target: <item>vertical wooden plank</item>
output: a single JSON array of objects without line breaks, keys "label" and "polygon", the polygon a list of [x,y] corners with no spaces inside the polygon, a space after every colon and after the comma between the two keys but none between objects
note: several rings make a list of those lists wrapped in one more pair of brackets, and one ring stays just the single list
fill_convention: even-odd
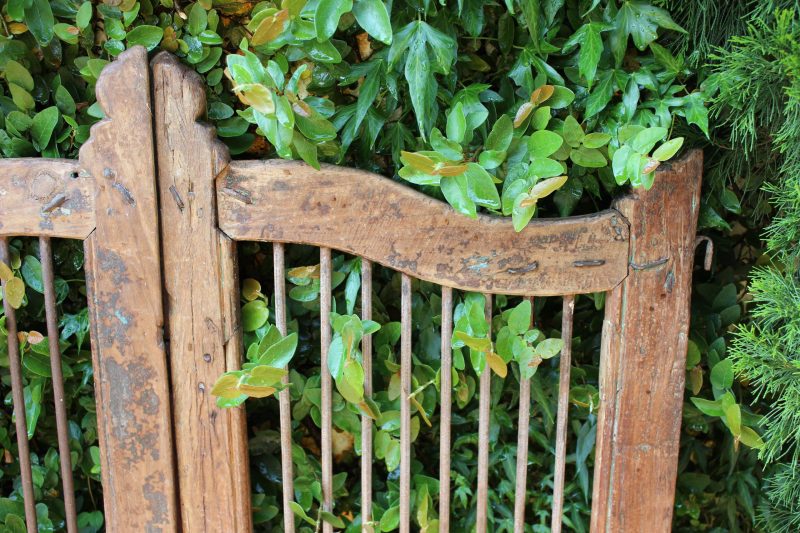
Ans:
[{"label": "vertical wooden plank", "polygon": [[631,224],[630,268],[628,277],[607,297],[601,360],[601,405],[599,413],[591,527],[593,532],[670,532],[674,501],[689,324],[689,309],[696,226],[699,207],[703,153],[696,151],[659,171],[653,187],[621,202],[618,207]]},{"label": "vertical wooden plank", "polygon": [[85,242],[92,346],[106,526],[107,531],[167,532],[177,530],[177,513],[171,426],[169,385],[163,331],[164,318],[161,282],[160,253],[150,97],[150,77],[145,48],[136,46],[121,54],[119,58],[105,68],[97,83],[96,96],[107,117],[92,127],[90,139],[80,150],[80,166],[94,178],[96,193],[96,229]]},{"label": "vertical wooden plank", "polygon": [[[492,372],[487,362],[480,377],[479,386],[479,420],[478,437],[477,494],[476,533],[483,533],[487,532],[488,510],[488,486],[489,438],[491,408],[491,380]],[[485,316],[489,326],[489,336],[491,339],[492,307],[492,294],[485,294]]]},{"label": "vertical wooden plank", "polygon": [[215,380],[231,366],[238,366],[239,361],[227,361],[227,355],[238,356],[238,352],[227,351],[227,345],[241,343],[234,310],[224,305],[231,291],[238,295],[238,288],[223,278],[224,263],[231,262],[236,248],[217,227],[215,180],[226,172],[229,159],[227,149],[215,139],[213,127],[198,122],[205,114],[206,101],[204,85],[200,77],[170,54],[161,53],[152,62],[158,188],[160,204],[162,255],[172,382],[173,411],[182,530],[195,532],[244,531],[252,528],[244,409],[220,409],[210,391]]}]

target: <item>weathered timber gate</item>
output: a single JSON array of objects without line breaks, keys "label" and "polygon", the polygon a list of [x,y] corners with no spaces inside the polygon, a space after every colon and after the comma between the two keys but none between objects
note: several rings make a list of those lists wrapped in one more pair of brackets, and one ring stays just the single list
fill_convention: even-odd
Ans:
[{"label": "weathered timber gate", "polygon": [[[84,240],[107,530],[113,532],[167,531],[204,532],[248,531],[252,528],[244,411],[217,409],[209,390],[220,373],[240,367],[241,347],[235,241],[274,242],[276,323],[286,333],[283,243],[302,243],[320,246],[322,368],[331,338],[331,249],[363,257],[362,318],[371,315],[371,261],[402,272],[401,409],[401,532],[410,529],[411,277],[442,285],[441,489],[440,530],[448,531],[451,374],[452,289],[523,296],[563,296],[563,349],[560,365],[553,531],[561,530],[573,307],[575,294],[607,291],[601,355],[600,398],[591,526],[594,532],[654,532],[670,530],[676,474],[689,316],[689,298],[702,165],[698,151],[658,172],[654,188],[619,201],[614,208],[592,216],[535,221],[517,235],[509,220],[483,216],[475,221],[454,213],[448,206],[384,178],[356,170],[327,166],[320,171],[288,161],[232,161],[210,127],[198,122],[205,114],[205,94],[200,78],[168,54],[159,54],[149,65],[143,48],[132,48],[103,71],[96,94],[107,117],[94,127],[77,160],[9,159],[0,161],[0,260],[8,261],[9,236],[39,236],[45,286],[48,336],[58,337],[50,238]],[[25,426],[19,353],[13,309],[6,303],[9,352],[28,531],[37,531]],[[76,531],[58,343],[50,343],[68,530]],[[477,531],[486,531],[490,371],[480,378]],[[531,381],[521,381],[515,529],[523,528]],[[294,530],[289,394],[279,394],[285,530]],[[331,378],[322,371],[322,483],[325,506],[332,506]],[[362,491],[364,520],[371,516],[371,420],[363,420]],[[371,393],[371,339],[362,340],[367,393]]]}]

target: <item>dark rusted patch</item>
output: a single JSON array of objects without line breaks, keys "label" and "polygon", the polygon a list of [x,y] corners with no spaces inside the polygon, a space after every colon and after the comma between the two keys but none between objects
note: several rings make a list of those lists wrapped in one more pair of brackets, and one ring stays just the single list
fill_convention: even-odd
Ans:
[{"label": "dark rusted patch", "polygon": [[148,521],[146,533],[154,533],[163,531],[162,524],[166,524],[168,519],[167,516],[168,505],[166,496],[162,491],[155,488],[164,486],[165,482],[165,478],[163,472],[159,472],[148,476],[147,480],[142,488],[144,497],[147,501],[147,506],[152,518]]},{"label": "dark rusted patch", "polygon": [[114,182],[112,187],[119,192],[122,196],[124,201],[128,204],[134,206],[136,205],[136,201],[132,194],[122,183],[118,182]]}]

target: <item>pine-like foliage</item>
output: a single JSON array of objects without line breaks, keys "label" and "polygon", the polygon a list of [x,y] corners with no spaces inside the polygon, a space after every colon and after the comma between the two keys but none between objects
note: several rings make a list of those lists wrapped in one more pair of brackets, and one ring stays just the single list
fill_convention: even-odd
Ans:
[{"label": "pine-like foliage", "polygon": [[714,92],[712,111],[721,125],[729,132],[731,146],[741,150],[741,157],[751,158],[766,146],[775,175],[765,186],[777,214],[764,235],[771,264],[755,270],[751,277],[750,290],[753,300],[752,323],[738,330],[731,353],[735,369],[741,378],[753,386],[758,396],[768,398],[773,404],[764,421],[764,447],[761,451],[761,459],[774,465],[772,476],[767,484],[767,499],[760,509],[762,523],[768,531],[791,532],[800,530],[800,20],[796,9],[765,11],[764,2],[755,6],[745,32],[730,39],[724,48],[717,47],[711,56],[713,73],[707,82]]}]

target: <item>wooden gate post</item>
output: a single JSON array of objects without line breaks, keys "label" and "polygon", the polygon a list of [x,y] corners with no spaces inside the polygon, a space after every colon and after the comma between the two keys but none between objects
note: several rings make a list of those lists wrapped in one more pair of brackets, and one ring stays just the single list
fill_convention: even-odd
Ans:
[{"label": "wooden gate post", "polygon": [[241,353],[238,319],[238,285],[235,243],[217,228],[215,178],[228,169],[228,149],[215,139],[214,128],[196,121],[205,116],[206,100],[203,81],[195,72],[180,64],[176,56],[163,52],[152,61],[156,144],[167,318],[167,333],[172,374],[173,408],[182,531],[195,532],[252,531],[245,409],[219,409],[210,391],[217,378],[225,371],[240,369]]},{"label": "wooden gate post", "polygon": [[94,178],[96,229],[85,242],[91,331],[106,530],[110,532],[168,532],[177,530],[177,518],[170,408],[169,382],[163,333],[163,311],[158,220],[150,97],[150,77],[145,48],[137,46],[121,54],[118,59],[104,69],[97,83],[96,96],[107,117],[92,127],[90,139],[80,150],[80,167]]},{"label": "wooden gate post", "polygon": [[600,372],[600,404],[594,479],[591,530],[598,533],[670,532],[674,502],[689,325],[689,307],[702,169],[702,152],[696,151],[659,171],[652,189],[621,200],[617,207],[630,222],[630,256],[628,277],[607,295]]}]

